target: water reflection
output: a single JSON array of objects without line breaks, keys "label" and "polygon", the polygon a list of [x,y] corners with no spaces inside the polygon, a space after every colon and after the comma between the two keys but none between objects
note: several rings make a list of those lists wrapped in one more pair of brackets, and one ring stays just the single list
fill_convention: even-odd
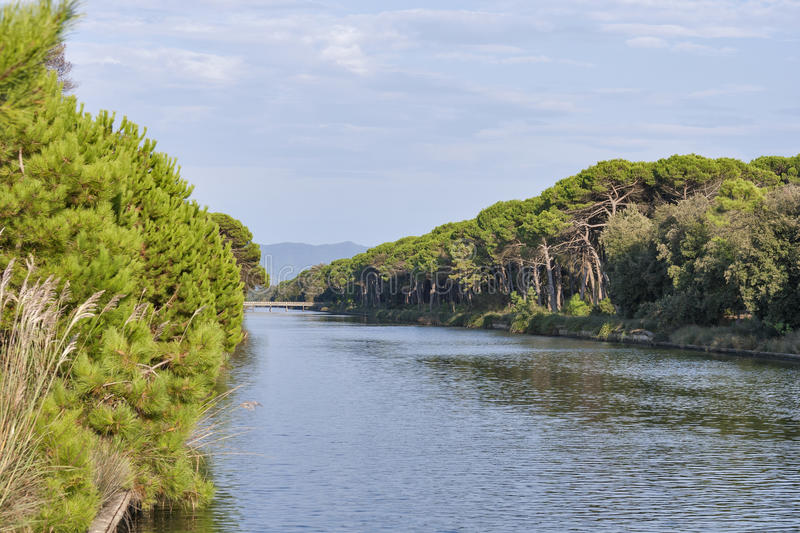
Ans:
[{"label": "water reflection", "polygon": [[800,528],[800,453],[799,366],[557,339],[512,336],[499,332],[364,324],[360,320],[305,313],[248,314],[249,338],[232,360],[225,386],[240,386],[230,400],[233,406],[245,401],[260,401],[263,409],[228,411],[225,427],[252,426],[256,429],[233,440],[234,453],[214,453],[209,467],[220,492],[210,509],[192,514],[158,512],[138,525],[137,533],[259,531],[627,531],[792,530]]},{"label": "water reflection", "polygon": [[[514,406],[556,416],[569,415],[614,429],[630,424],[648,424],[669,426],[686,430],[714,431],[751,438],[778,439],[797,439],[800,435],[800,409],[795,366],[745,362],[728,359],[720,361],[705,359],[698,355],[657,353],[621,348],[611,350],[597,349],[552,352],[538,350],[523,358],[435,357],[422,359],[443,381],[454,380],[462,387],[469,387],[468,395],[477,392],[485,401]],[[760,377],[753,383],[753,373]]]}]

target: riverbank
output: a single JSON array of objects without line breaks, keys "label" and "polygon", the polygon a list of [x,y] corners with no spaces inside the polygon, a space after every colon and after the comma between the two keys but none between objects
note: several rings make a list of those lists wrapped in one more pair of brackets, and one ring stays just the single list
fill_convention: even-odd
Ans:
[{"label": "riverbank", "polygon": [[[659,348],[688,350],[756,358],[800,362],[800,338],[797,334],[761,340],[745,327],[734,326],[707,328],[696,326],[687,326],[671,332],[659,330],[653,321],[641,319],[626,319],[611,315],[593,315],[581,317],[550,313],[527,314],[523,312],[507,311],[426,311],[414,309],[340,310],[322,307],[321,311],[357,315],[379,323],[399,323],[437,326],[503,330],[511,333],[570,338],[650,346]],[[769,350],[769,346],[786,346],[786,350]],[[693,338],[703,342],[690,342]]]}]

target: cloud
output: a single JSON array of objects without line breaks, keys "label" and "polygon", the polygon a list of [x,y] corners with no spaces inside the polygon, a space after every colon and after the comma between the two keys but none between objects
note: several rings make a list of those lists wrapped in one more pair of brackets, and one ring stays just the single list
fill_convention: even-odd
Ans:
[{"label": "cloud", "polygon": [[369,61],[362,49],[360,43],[362,36],[356,28],[347,26],[334,26],[323,40],[326,41],[321,50],[321,57],[355,74],[363,75],[369,73]]},{"label": "cloud", "polygon": [[593,89],[595,93],[603,95],[628,95],[640,93],[643,91],[639,88],[621,87],[612,87],[610,88],[605,88]]},{"label": "cloud", "polygon": [[654,36],[667,38],[686,37],[698,37],[711,39],[718,38],[762,38],[770,36],[765,30],[747,27],[719,26],[699,26],[693,27],[682,25],[668,24],[626,23],[604,24],[603,29],[608,32],[618,33],[641,36]]},{"label": "cloud", "polygon": [[477,62],[498,65],[514,65],[544,63],[549,63],[554,60],[548,56],[540,55],[516,55],[505,57],[494,55],[463,52],[447,52],[434,55],[437,59],[467,62]]},{"label": "cloud", "polygon": [[522,64],[541,63],[545,63],[552,62],[552,59],[546,56],[541,55],[535,56],[529,56],[515,56],[506,58],[500,61],[501,63],[511,65]]},{"label": "cloud", "polygon": [[539,111],[559,113],[571,113],[577,111],[578,107],[571,98],[564,94],[547,94],[524,91],[515,89],[491,87],[476,85],[472,85],[465,88],[470,92],[484,96],[498,102]]},{"label": "cloud", "polygon": [[637,48],[665,48],[669,46],[668,42],[661,38],[649,36],[644,37],[638,37],[626,40],[626,45],[630,47]]},{"label": "cloud", "polygon": [[754,127],[747,125],[730,126],[726,125],[705,126],[665,123],[642,124],[641,129],[645,131],[657,134],[669,136],[681,136],[685,135],[694,136],[741,136],[754,133]]},{"label": "cloud", "polygon": [[90,43],[70,43],[68,52],[70,60],[78,67],[87,66],[104,67],[134,71],[140,74],[147,74],[150,82],[160,81],[172,84],[191,84],[200,82],[215,84],[230,84],[236,82],[246,69],[242,57],[198,52],[180,48],[159,47],[155,48],[123,46],[101,46]]},{"label": "cloud", "polygon": [[365,23],[378,29],[390,29],[394,33],[407,36],[418,42],[484,45],[491,45],[505,41],[508,46],[508,41],[523,37],[529,38],[537,33],[549,31],[552,27],[548,21],[535,17],[516,15],[508,12],[467,10],[410,9],[406,10],[386,11],[373,15],[365,15],[360,17]]},{"label": "cloud", "polygon": [[[365,230],[362,212],[341,224],[315,227],[310,219],[281,212],[286,224],[274,225],[255,199],[272,198],[274,204],[289,205],[298,192],[313,205],[326,205],[336,190],[357,178],[353,201],[371,206],[370,197],[396,197],[407,176],[420,176],[420,186],[444,189],[455,183],[485,184],[486,175],[514,186],[493,189],[491,198],[462,186],[459,201],[448,202],[446,214],[428,197],[416,202],[420,232],[439,222],[467,217],[495,199],[527,196],[599,158],[651,159],[679,152],[755,157],[761,153],[792,150],[795,136],[797,70],[788,58],[797,55],[795,37],[800,1],[776,0],[564,0],[549,3],[526,0],[434,0],[417,4],[425,9],[395,9],[409,2],[367,2],[363,0],[196,0],[188,10],[181,2],[158,0],[86,1],[86,12],[67,47],[87,109],[115,108],[148,125],[163,149],[180,158],[183,168],[212,167],[232,160],[243,168],[232,168],[221,182],[217,170],[189,179],[198,183],[198,198],[251,222],[263,240],[286,238],[290,230],[298,240],[325,239],[318,231],[340,231],[342,237],[378,242],[381,233],[407,233],[403,217],[384,217]],[[242,201],[241,190],[261,192]]]},{"label": "cloud", "polygon": [[634,48],[651,49],[667,49],[674,52],[688,53],[705,56],[722,56],[732,54],[736,52],[736,48],[726,46],[724,47],[717,47],[686,41],[678,42],[671,45],[667,40],[657,37],[648,36],[646,37],[638,37],[626,40],[625,43],[628,47]]},{"label": "cloud", "polygon": [[687,97],[694,99],[698,99],[713,98],[723,96],[765,92],[766,88],[762,86],[754,85],[724,85],[726,86],[698,91],[691,92]]},{"label": "cloud", "polygon": [[736,52],[736,48],[730,47],[716,47],[689,42],[684,41],[674,44],[671,48],[672,51],[690,53],[699,55],[712,56],[723,56],[732,54]]},{"label": "cloud", "polygon": [[208,82],[218,84],[227,84],[235,82],[243,72],[244,63],[240,57],[203,53],[178,48],[130,49],[124,51],[128,58],[121,61],[123,65],[129,65],[139,70],[154,73],[169,79],[172,83],[179,83]]}]

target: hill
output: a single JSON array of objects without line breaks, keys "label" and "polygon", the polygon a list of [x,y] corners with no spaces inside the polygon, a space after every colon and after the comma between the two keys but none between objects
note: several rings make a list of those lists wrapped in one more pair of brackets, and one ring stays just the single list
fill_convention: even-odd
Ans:
[{"label": "hill", "polygon": [[261,262],[269,275],[270,282],[273,286],[281,281],[294,279],[301,271],[322,263],[329,263],[334,260],[349,258],[366,251],[368,247],[348,241],[334,244],[313,245],[302,243],[294,243],[288,242],[265,245],[261,245]]}]

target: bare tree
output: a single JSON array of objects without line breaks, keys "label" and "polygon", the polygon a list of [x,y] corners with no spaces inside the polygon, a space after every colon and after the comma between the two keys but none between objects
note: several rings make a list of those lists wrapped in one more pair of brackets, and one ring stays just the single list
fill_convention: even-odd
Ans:
[{"label": "bare tree", "polygon": [[50,50],[45,63],[46,67],[56,73],[59,81],[63,84],[63,92],[68,93],[77,87],[76,83],[69,75],[72,69],[72,63],[67,60],[65,54],[66,45],[62,43]]}]

